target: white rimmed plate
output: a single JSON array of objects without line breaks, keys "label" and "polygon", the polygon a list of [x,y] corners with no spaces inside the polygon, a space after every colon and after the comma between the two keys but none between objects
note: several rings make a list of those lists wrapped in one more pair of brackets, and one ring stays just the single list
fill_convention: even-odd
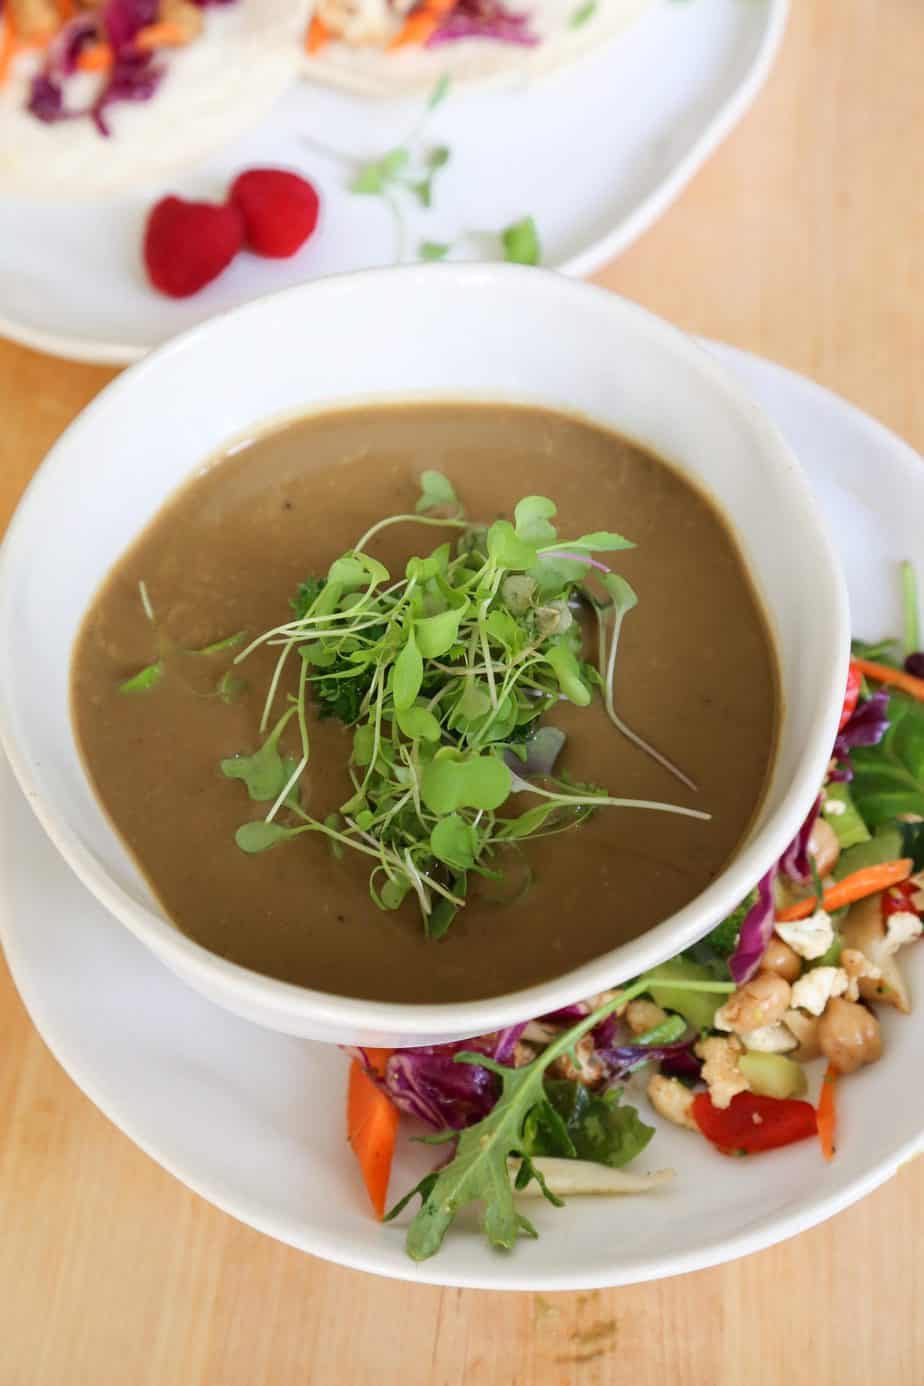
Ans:
[{"label": "white rimmed plate", "polygon": [[[148,188],[144,194],[104,204],[41,206],[0,198],[0,334],[60,356],[104,363],[125,364],[195,323],[242,302],[309,278],[390,262],[400,250],[391,213],[380,199],[355,197],[347,191],[350,167],[318,150],[318,143],[367,158],[402,143],[420,116],[422,103],[380,103],[300,84],[288,92],[260,127],[193,173]],[[546,265],[574,274],[590,274],[626,247],[664,211],[750,104],[769,70],[785,25],[788,0],[657,0],[632,29],[583,61],[530,86],[459,89],[434,113],[424,130],[424,144],[445,144],[453,150],[430,214],[409,205],[404,253],[412,259],[420,240],[453,243],[462,258],[498,257],[497,230],[531,213],[540,228]],[[317,182],[325,201],[319,231],[292,260],[272,262],[242,254],[221,278],[190,300],[176,302],[154,293],[144,277],[139,247],[149,206],[169,190],[189,197],[220,198],[234,174],[248,166],[268,163],[296,168]]]},{"label": "white rimmed plate", "polygon": [[[0,765],[0,933],[16,983],[41,1034],[75,1081],[127,1135],[185,1183],[241,1220],[307,1252],[368,1271],[422,1282],[499,1289],[567,1290],[663,1277],[733,1259],[806,1229],[869,1192],[924,1146],[924,1102],[907,1099],[918,1091],[921,1012],[905,1018],[881,1009],[887,1056],[841,1085],[838,1158],[827,1167],[814,1141],[750,1161],[727,1161],[688,1133],[660,1127],[639,1168],[675,1167],[679,1177],[666,1193],[609,1202],[573,1200],[564,1210],[530,1206],[542,1236],[538,1243],[521,1242],[512,1255],[492,1254],[468,1222],[453,1230],[438,1258],[418,1266],[404,1257],[402,1232],[373,1222],[343,1137],[346,1059],[335,1049],[259,1030],[204,1001],[184,986],[93,901],[58,857],[16,789],[8,768]],[[874,421],[818,387],[782,369],[724,347],[713,347],[775,419],[800,457],[840,541],[857,632],[874,636],[896,630],[900,614],[895,555],[916,556],[924,526],[924,466],[920,457]],[[400,1192],[418,1178],[428,1156],[407,1147],[397,1161],[391,1190]],[[924,997],[924,944],[906,955],[913,988]]]}]

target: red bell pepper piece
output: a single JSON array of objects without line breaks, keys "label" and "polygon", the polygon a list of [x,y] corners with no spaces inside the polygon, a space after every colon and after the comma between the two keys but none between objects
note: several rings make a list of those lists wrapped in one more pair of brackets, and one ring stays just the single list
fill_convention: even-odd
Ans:
[{"label": "red bell pepper piece", "polygon": [[849,665],[846,689],[842,712],[839,724],[839,731],[844,728],[856,709],[858,703],[862,682],[862,674],[852,660]]},{"label": "red bell pepper piece", "polygon": [[910,913],[920,916],[921,912],[914,903],[914,897],[921,888],[910,879],[884,890],[881,896],[881,918],[884,924],[893,915],[897,913]]},{"label": "red bell pepper piece", "polygon": [[694,1099],[692,1109],[695,1121],[704,1135],[725,1154],[752,1154],[784,1146],[817,1135],[817,1115],[813,1105],[801,1100],[772,1098],[745,1091],[735,1095],[727,1108],[719,1108],[713,1105],[708,1093],[698,1093]]}]

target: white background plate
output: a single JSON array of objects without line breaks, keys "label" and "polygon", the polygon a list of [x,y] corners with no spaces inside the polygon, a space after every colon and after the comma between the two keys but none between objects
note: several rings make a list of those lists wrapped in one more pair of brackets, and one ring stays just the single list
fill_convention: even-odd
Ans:
[{"label": "white background plate", "polygon": [[[126,363],[206,317],[276,289],[323,275],[392,262],[396,254],[395,226],[385,203],[346,192],[349,169],[318,152],[311,139],[369,159],[404,141],[423,104],[371,102],[300,84],[283,98],[260,128],[202,168],[139,196],[112,203],[50,207],[0,200],[0,334],[56,355],[107,363]],[[497,258],[496,231],[530,213],[538,221],[546,265],[576,274],[589,274],[621,251],[667,207],[747,107],[767,74],[784,28],[788,0],[657,0],[636,25],[593,56],[530,86],[457,89],[426,125],[426,143],[449,145],[453,151],[430,215],[409,206],[408,256],[422,239],[457,243],[464,231],[482,233],[458,247],[467,258]],[[324,203],[319,231],[293,259],[276,263],[242,254],[222,277],[190,300],[179,303],[156,294],[147,284],[141,262],[142,232],[148,207],[166,192],[218,200],[237,171],[254,164],[291,166],[318,183]]]},{"label": "white background plate", "polygon": [[[623,1284],[704,1267],[766,1246],[823,1220],[881,1183],[923,1144],[924,1100],[907,1100],[920,1089],[921,1010],[910,1019],[882,1010],[887,1057],[842,1084],[838,1159],[826,1167],[814,1141],[749,1161],[728,1161],[689,1133],[660,1127],[638,1168],[676,1167],[675,1187],[658,1195],[618,1201],[574,1200],[563,1210],[531,1206],[542,1240],[520,1243],[512,1255],[491,1253],[469,1222],[452,1231],[439,1257],[417,1267],[405,1257],[401,1231],[374,1223],[344,1138],[345,1058],[335,1049],[263,1031],[220,1010],[189,990],[100,908],[59,860],[0,762],[0,934],[17,985],[42,1036],[72,1077],[100,1108],[149,1154],[204,1197],[253,1226],[306,1251],[360,1269],[423,1282],[487,1288],[552,1290]],[[715,349],[775,418],[804,464],[839,543],[849,583],[855,630],[870,637],[895,631],[900,618],[895,555],[915,555],[924,527],[924,465],[916,454],[872,420],[801,378],[730,349]],[[408,1146],[396,1162],[391,1192],[400,1193],[420,1176],[428,1156]],[[916,995],[924,996],[924,944],[906,955]]]}]

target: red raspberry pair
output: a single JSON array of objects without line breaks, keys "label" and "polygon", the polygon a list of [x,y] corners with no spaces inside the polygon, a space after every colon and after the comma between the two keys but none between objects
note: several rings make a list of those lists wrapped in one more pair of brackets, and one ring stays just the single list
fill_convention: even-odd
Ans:
[{"label": "red raspberry pair", "polygon": [[319,199],[312,185],[296,174],[278,169],[253,169],[240,174],[230,188],[227,202],[221,205],[188,201],[171,195],[160,200],[150,211],[144,235],[144,260],[151,283],[163,293],[178,298],[193,295],[223,272],[242,248],[268,258],[286,258],[294,254],[313,232],[318,219]]}]

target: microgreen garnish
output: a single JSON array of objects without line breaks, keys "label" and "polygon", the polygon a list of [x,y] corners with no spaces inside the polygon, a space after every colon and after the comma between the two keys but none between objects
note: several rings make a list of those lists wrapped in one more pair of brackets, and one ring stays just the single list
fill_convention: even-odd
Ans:
[{"label": "microgreen garnish", "polygon": [[532,216],[528,216],[510,225],[499,233],[505,261],[524,265],[537,266],[541,260],[541,246],[537,226]]},{"label": "microgreen garnish", "polygon": [[150,691],[160,683],[164,673],[164,667],[162,659],[157,661],[143,668],[134,675],[121,682],[119,688],[120,693],[130,694]]},{"label": "microgreen garnish", "polygon": [[585,3],[580,4],[572,13],[568,21],[570,29],[576,29],[582,27],[594,17],[598,8],[598,0],[585,0]]},{"label": "microgreen garnish", "polygon": [[358,171],[350,186],[350,191],[359,195],[381,195],[398,180],[399,175],[406,167],[410,159],[409,151],[405,148],[400,147],[390,151],[380,158],[365,165]]},{"label": "microgreen garnish", "polygon": [[451,156],[451,150],[445,146],[438,146],[428,151],[424,160],[426,172],[423,178],[408,185],[417,197],[423,207],[429,209],[432,205],[434,180],[439,170],[447,165]]},{"label": "microgreen garnish", "polygon": [[451,85],[451,79],[448,73],[445,73],[440,76],[431,92],[427,102],[427,111],[433,111],[445,100],[449,93]]},{"label": "microgreen garnish", "polygon": [[[281,651],[265,700],[261,731],[268,728],[277,699],[284,696],[286,707],[258,751],[222,761],[223,774],[244,781],[252,801],[273,803],[263,823],[243,824],[236,841],[245,852],[262,851],[307,832],[324,834],[337,850],[347,846],[374,859],[369,895],[381,909],[394,909],[413,894],[430,937],[442,937],[465,900],[472,877],[498,877],[515,841],[572,828],[602,807],[639,808],[705,818],[709,815],[671,804],[615,798],[598,786],[580,785],[550,773],[564,738],[551,727],[540,730],[540,718],[563,697],[585,707],[599,685],[610,708],[616,643],[631,589],[594,555],[632,547],[623,536],[605,530],[561,540],[555,525],[556,506],[545,496],[524,497],[509,519],[484,526],[469,522],[451,481],[437,471],[424,471],[415,512],[383,517],[321,576],[304,582],[292,601],[293,619],[259,637],[234,662],[264,643]],[[351,796],[319,819],[304,812],[297,788],[309,761],[308,704],[311,694],[321,715],[335,716],[353,729],[350,759]],[[394,524],[448,529],[454,538],[406,562],[403,575],[394,575],[367,550],[377,535]],[[580,605],[595,616],[601,629],[601,660],[597,669],[584,661]],[[301,752],[287,756],[281,746],[297,726]],[[519,795],[537,796],[542,802],[510,815]],[[587,580],[603,572],[602,590],[592,591]],[[283,683],[297,674],[297,690]]]},{"label": "microgreen garnish", "polygon": [[[550,1065],[564,1054],[573,1053],[576,1042],[609,1015],[656,984],[656,977],[645,977],[622,990],[553,1041],[535,1060],[521,1068],[508,1068],[479,1052],[459,1051],[454,1061],[477,1065],[496,1075],[502,1089],[488,1117],[460,1132],[446,1131],[428,1139],[434,1143],[458,1139],[455,1156],[440,1169],[432,1172],[394,1206],[385,1218],[392,1221],[417,1194],[422,1203],[409,1227],[406,1242],[408,1254],[417,1261],[428,1259],[439,1250],[448,1229],[462,1209],[474,1202],[483,1204],[483,1230],[491,1245],[510,1250],[520,1235],[537,1237],[536,1229],[517,1209],[513,1195],[535,1178],[548,1202],[561,1207],[562,1201],[549,1191],[531,1157],[547,1148],[550,1132],[572,1157],[600,1159],[600,1135],[578,1150],[559,1109],[550,1101],[543,1078]],[[623,1149],[612,1153],[608,1162],[615,1165],[629,1162],[645,1145],[651,1128],[643,1126],[632,1107],[624,1107],[616,1120],[624,1129]],[[682,980],[673,984],[683,990],[727,993],[734,989],[734,983]],[[521,1161],[511,1184],[510,1159]]]}]

